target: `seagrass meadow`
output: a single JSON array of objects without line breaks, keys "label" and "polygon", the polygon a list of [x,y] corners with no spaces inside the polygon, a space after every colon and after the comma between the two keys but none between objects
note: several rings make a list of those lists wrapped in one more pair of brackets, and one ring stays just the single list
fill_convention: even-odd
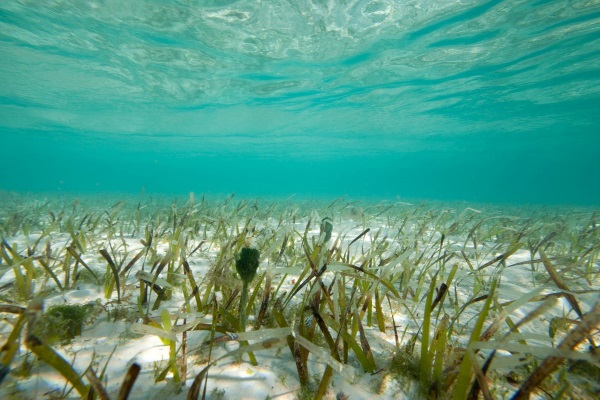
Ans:
[{"label": "seagrass meadow", "polygon": [[68,399],[353,400],[600,399],[600,393],[600,61],[600,0],[0,0],[0,400]]},{"label": "seagrass meadow", "polygon": [[516,207],[464,203],[315,200],[193,196],[176,198],[154,196],[109,196],[28,195],[0,192],[0,263],[0,396],[5,399],[46,398],[129,399],[144,398],[205,399],[457,399],[598,398],[600,391],[600,300],[600,230],[597,212],[592,208]]}]

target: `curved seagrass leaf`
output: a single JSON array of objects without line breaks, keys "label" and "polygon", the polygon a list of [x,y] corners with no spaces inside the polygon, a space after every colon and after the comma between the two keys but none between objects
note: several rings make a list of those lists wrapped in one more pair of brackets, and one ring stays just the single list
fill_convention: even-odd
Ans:
[{"label": "curved seagrass leaf", "polygon": [[125,376],[119,392],[116,400],[127,400],[127,399],[136,380],[141,368],[139,364],[133,363],[129,368]]}]

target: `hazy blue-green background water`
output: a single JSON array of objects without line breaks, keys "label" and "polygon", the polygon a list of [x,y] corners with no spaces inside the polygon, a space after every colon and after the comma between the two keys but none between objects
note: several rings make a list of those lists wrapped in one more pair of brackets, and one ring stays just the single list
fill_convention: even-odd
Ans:
[{"label": "hazy blue-green background water", "polygon": [[114,192],[195,193],[235,193],[243,195],[277,195],[455,199],[490,202],[600,204],[600,4],[596,1],[456,1],[434,0],[394,1],[241,0],[217,1],[60,0],[54,1],[2,0],[0,12],[0,189],[21,191]]}]

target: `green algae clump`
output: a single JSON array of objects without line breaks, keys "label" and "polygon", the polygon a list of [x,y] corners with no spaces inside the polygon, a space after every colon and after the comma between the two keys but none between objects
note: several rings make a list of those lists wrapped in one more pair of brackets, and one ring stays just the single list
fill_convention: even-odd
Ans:
[{"label": "green algae clump", "polygon": [[236,260],[236,269],[243,283],[240,301],[240,307],[239,311],[240,317],[240,326],[241,332],[245,330],[247,318],[246,314],[246,310],[248,294],[248,286],[256,274],[259,264],[260,253],[257,249],[245,247],[242,248],[239,256]]},{"label": "green algae clump", "polygon": [[34,330],[36,335],[44,340],[45,342],[50,343],[58,341],[63,342],[67,342],[76,337],[81,335],[83,326],[90,312],[93,305],[82,305],[64,304],[50,307],[44,314],[43,317],[36,326]]},{"label": "green algae clump", "polygon": [[256,274],[259,265],[259,261],[260,253],[257,249],[244,247],[246,248],[241,248],[241,252],[239,256],[236,261],[236,269],[241,279],[245,284],[249,284],[252,280]]}]

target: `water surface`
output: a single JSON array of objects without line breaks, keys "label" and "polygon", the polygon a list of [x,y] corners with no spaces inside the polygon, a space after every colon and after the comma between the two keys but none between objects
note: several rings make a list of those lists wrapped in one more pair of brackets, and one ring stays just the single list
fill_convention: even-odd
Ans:
[{"label": "water surface", "polygon": [[23,191],[114,192],[221,193],[234,192],[247,195],[284,195],[424,198],[494,202],[600,204],[597,156],[600,140],[600,5],[593,1],[341,1],[100,1],[60,0],[49,2],[5,0],[0,5],[0,155],[3,167],[0,189]]}]

